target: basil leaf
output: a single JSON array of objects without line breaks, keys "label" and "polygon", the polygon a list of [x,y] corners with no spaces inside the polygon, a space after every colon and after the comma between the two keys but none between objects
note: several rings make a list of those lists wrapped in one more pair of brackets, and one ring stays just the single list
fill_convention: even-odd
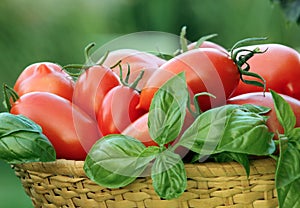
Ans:
[{"label": "basil leaf", "polygon": [[289,140],[292,141],[299,142],[300,145],[300,127],[296,127],[298,128],[294,128],[288,135]]},{"label": "basil leaf", "polygon": [[250,111],[251,112],[256,113],[260,115],[262,115],[266,114],[271,111],[271,108],[263,106],[256,105],[250,104],[244,104],[243,107],[244,107]]},{"label": "basil leaf", "polygon": [[0,138],[0,159],[12,164],[32,162],[41,162],[56,161],[56,155],[55,151],[53,147],[46,137],[41,133],[22,130],[20,131],[16,131],[10,134]]},{"label": "basil leaf", "polygon": [[268,128],[265,123],[265,118],[257,114],[250,112],[246,112],[237,108],[228,118],[226,128],[225,127],[224,132],[215,152],[221,152],[225,151],[241,153],[249,154],[254,155],[268,155],[272,154],[275,150],[275,144],[273,140],[274,133],[269,132]]},{"label": "basil leaf", "polygon": [[149,114],[148,122],[149,128],[149,132],[152,139],[161,146],[166,144],[174,140],[179,134],[183,125],[186,111],[186,107],[188,98],[188,93],[184,73],[180,73],[169,80],[156,92],[151,103]]},{"label": "basil leaf", "polygon": [[265,119],[264,117],[246,110],[243,106],[235,105],[227,105],[209,110],[201,114],[194,122],[184,133],[178,143],[183,146],[201,155],[205,156],[226,151],[246,154],[261,155],[267,155],[272,154],[275,150],[275,145],[273,139],[273,134],[269,132],[267,127],[265,124]]},{"label": "basil leaf", "polygon": [[276,187],[278,195],[279,207],[284,208],[288,208],[299,207],[300,203],[300,195],[299,191],[300,183],[300,155],[299,142],[298,144],[290,142],[287,142],[287,140],[280,140],[279,145],[280,143],[280,150],[281,150],[278,162],[277,163],[277,168],[275,178],[276,183]]},{"label": "basil leaf", "polygon": [[270,90],[274,103],[275,110],[278,120],[284,129],[284,134],[288,135],[293,129],[295,127],[296,123],[296,118],[292,109],[288,103],[278,94],[274,91]]},{"label": "basil leaf", "polygon": [[20,116],[7,113],[0,113],[0,159],[12,164],[20,163],[33,162],[43,162],[54,161],[56,158],[56,154],[54,149],[52,145],[47,138],[42,132],[41,127],[36,124],[32,121],[23,116]]},{"label": "basil leaf", "polygon": [[43,132],[42,131],[41,127],[29,119],[21,115],[14,115],[9,113],[3,112],[4,113],[0,113],[0,137],[2,137],[11,133],[15,131],[23,130],[39,132]]},{"label": "basil leaf", "polygon": [[[110,188],[117,188],[125,186],[134,181],[145,169],[148,165],[150,161],[152,161],[157,153],[157,148],[152,148],[147,150],[145,146],[139,141],[129,136],[123,135],[112,134],[102,138],[95,143],[88,154],[85,161],[84,165],[84,169],[86,174],[89,178],[97,183],[102,186]],[[151,149],[154,152],[151,155]]]},{"label": "basil leaf", "polygon": [[151,175],[153,183],[153,186],[157,194],[161,197],[165,199],[171,199],[179,197],[185,190],[187,185],[187,181],[185,169],[183,161],[179,155],[168,150],[166,150],[159,154],[154,163],[151,170]]}]

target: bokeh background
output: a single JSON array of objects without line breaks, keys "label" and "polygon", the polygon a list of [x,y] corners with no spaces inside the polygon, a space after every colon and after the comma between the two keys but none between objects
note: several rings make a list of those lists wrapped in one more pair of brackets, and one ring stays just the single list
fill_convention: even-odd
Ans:
[{"label": "bokeh background", "polygon": [[[187,38],[193,42],[202,36],[215,33],[219,35],[212,40],[222,45],[226,48],[230,48],[236,41],[249,37],[268,37],[267,42],[274,42],[287,45],[300,51],[300,26],[295,22],[289,21],[279,4],[266,0],[157,0],[84,0],[54,0],[48,1],[26,0],[0,0],[0,86],[6,83],[12,86],[20,73],[27,66],[35,62],[48,61],[64,65],[72,63],[84,63],[83,50],[86,45],[92,42],[96,43],[98,47],[117,37],[131,33],[143,31],[160,31],[175,34],[179,34],[181,27],[187,25]],[[31,201],[24,193],[20,182],[8,164],[0,161],[0,208],[28,208],[32,207]],[[0,92],[0,102],[4,98]],[[4,110],[1,104],[0,111]]]}]

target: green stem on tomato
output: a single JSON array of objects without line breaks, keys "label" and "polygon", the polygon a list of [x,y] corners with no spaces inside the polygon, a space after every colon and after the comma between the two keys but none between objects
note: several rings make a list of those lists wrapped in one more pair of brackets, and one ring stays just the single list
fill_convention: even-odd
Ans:
[{"label": "green stem on tomato", "polygon": [[8,112],[10,112],[12,105],[10,98],[11,100],[12,98],[12,102],[16,102],[19,98],[19,96],[15,90],[7,85],[8,84],[4,84],[3,87],[4,101],[3,105],[4,104],[7,111]]},{"label": "green stem on tomato", "polygon": [[120,81],[123,86],[126,86],[139,92],[141,91],[138,89],[137,88],[138,83],[139,83],[143,76],[145,71],[143,70],[141,70],[141,71],[135,80],[130,84],[129,85],[129,81],[131,70],[130,71],[130,66],[128,63],[128,68],[127,73],[124,81],[123,74],[123,69],[121,65],[122,64],[119,64],[120,72]]},{"label": "green stem on tomato", "polygon": [[[266,90],[266,82],[264,78],[258,74],[253,72],[250,72],[250,66],[247,61],[251,58],[256,54],[260,54],[266,52],[266,50],[262,51],[258,48],[256,48],[253,50],[249,50],[241,48],[242,49],[235,50],[245,44],[254,41],[259,41],[268,39],[263,37],[261,38],[249,38],[239,41],[235,44],[234,45],[229,52],[230,52],[231,59],[233,60],[239,70],[240,76],[241,81],[245,83],[246,84],[250,84],[255,86],[262,87],[264,93]],[[244,76],[253,77],[257,78],[258,80],[259,81],[246,79],[245,80]],[[246,54],[240,55],[240,53],[245,53],[243,52],[247,52]]]}]

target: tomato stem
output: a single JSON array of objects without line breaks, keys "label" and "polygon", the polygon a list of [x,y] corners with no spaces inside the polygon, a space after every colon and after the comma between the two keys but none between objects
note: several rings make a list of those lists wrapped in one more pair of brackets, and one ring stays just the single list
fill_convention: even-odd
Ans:
[{"label": "tomato stem", "polygon": [[199,41],[197,41],[195,46],[194,49],[199,48],[203,43],[205,41],[217,36],[217,34],[209,34],[211,35],[202,36],[202,37],[197,40]]},{"label": "tomato stem", "polygon": [[187,43],[186,34],[186,28],[188,27],[184,26],[183,26],[181,30],[180,36],[180,40],[181,52],[185,52],[188,51]]},{"label": "tomato stem", "polygon": [[11,98],[13,103],[17,101],[19,98],[19,96],[15,90],[7,85],[8,84],[4,84],[3,86],[4,102],[5,103],[3,103],[7,111],[10,112],[12,105],[11,100],[10,100]]},{"label": "tomato stem", "polygon": [[[249,38],[239,41],[231,48],[230,52],[231,58],[234,62],[239,70],[240,76],[241,81],[245,83],[246,84],[254,85],[255,86],[262,87],[264,93],[266,90],[266,82],[264,78],[258,74],[253,72],[250,72],[250,66],[248,62],[246,62],[256,54],[260,54],[266,52],[266,50],[262,51],[258,48],[253,49],[255,50],[242,49],[244,48],[236,49],[240,47],[246,43],[248,43],[254,41],[259,41],[268,39],[264,37],[263,37],[261,38]],[[253,77],[257,78],[260,81],[244,79],[244,76]],[[245,53],[246,51],[246,54],[240,55],[240,53]]]},{"label": "tomato stem", "polygon": [[187,107],[189,111],[192,115],[195,119],[196,118],[200,115],[201,115],[203,111],[201,110],[199,100],[198,101],[199,96],[209,96],[213,98],[216,98],[216,96],[210,93],[206,92],[202,92],[195,94],[193,97],[193,101],[195,108],[195,110],[192,110],[191,108],[191,104],[190,97],[188,98],[188,102]]},{"label": "tomato stem", "polygon": [[140,92],[140,91],[141,90],[137,89],[138,82],[139,83],[143,76],[145,71],[143,70],[141,70],[141,71],[137,77],[134,81],[133,83],[129,84],[130,72],[131,72],[130,67],[129,63],[128,65],[127,63],[128,68],[127,73],[124,81],[123,76],[123,69],[121,65],[122,64],[119,64],[120,72],[120,80],[121,84],[137,91]]}]

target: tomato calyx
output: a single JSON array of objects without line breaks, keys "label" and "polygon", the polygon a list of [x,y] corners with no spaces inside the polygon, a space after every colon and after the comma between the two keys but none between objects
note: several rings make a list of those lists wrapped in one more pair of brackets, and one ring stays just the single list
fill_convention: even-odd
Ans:
[{"label": "tomato calyx", "polygon": [[[180,33],[180,50],[179,48],[176,52],[175,50],[174,56],[175,56],[188,51],[189,49],[188,40],[186,38],[186,26],[183,26]],[[217,34],[212,34],[204,36],[203,36],[199,38],[196,42],[196,44],[191,48],[195,49],[198,48],[206,41],[212,38],[217,36]]]},{"label": "tomato calyx", "polygon": [[124,81],[123,74],[123,70],[121,65],[119,64],[118,64],[120,71],[120,81],[122,85],[130,88],[134,90],[135,90],[140,93],[141,91],[141,90],[137,88],[137,86],[139,82],[142,78],[144,74],[144,72],[146,71],[142,70],[141,71],[135,80],[131,83],[129,83],[130,73],[131,69],[130,71],[130,66],[129,64],[127,65],[128,67],[127,73]]},{"label": "tomato calyx", "polygon": [[[83,73],[88,69],[94,66],[102,66],[104,62],[108,56],[109,52],[106,52],[102,58],[99,61],[95,62],[91,59],[90,52],[90,51],[96,44],[92,42],[86,46],[84,50],[85,64],[68,64],[62,67],[74,80],[77,80],[79,76]],[[71,71],[71,69],[75,69],[77,71]]]},{"label": "tomato calyx", "polygon": [[[240,76],[241,81],[245,83],[246,84],[254,85],[263,88],[263,92],[267,91],[266,90],[266,82],[264,78],[258,74],[253,72],[249,71],[251,67],[250,66],[247,61],[251,58],[256,54],[260,54],[265,53],[267,49],[263,51],[261,51],[258,47],[253,50],[244,49],[239,47],[244,44],[249,42],[256,41],[266,40],[267,39],[263,37],[261,38],[248,38],[241,40],[234,44],[230,51],[229,50],[231,58],[234,62],[239,70]],[[257,78],[260,81],[245,79],[244,76],[253,77]],[[239,55],[241,54],[239,53],[245,53],[246,51],[246,54]]]},{"label": "tomato calyx", "polygon": [[192,118],[196,118],[204,112],[201,109],[198,97],[203,96],[209,96],[215,99],[216,99],[216,96],[208,92],[201,92],[196,94],[193,97],[193,102],[194,106],[193,104],[192,106],[191,99],[192,98],[188,97],[187,109],[191,114],[194,117]]},{"label": "tomato calyx", "polygon": [[3,103],[7,111],[7,112],[11,112],[10,111],[12,107],[12,103],[16,102],[19,98],[19,96],[15,90],[6,84],[4,84],[3,87],[4,101]]}]

